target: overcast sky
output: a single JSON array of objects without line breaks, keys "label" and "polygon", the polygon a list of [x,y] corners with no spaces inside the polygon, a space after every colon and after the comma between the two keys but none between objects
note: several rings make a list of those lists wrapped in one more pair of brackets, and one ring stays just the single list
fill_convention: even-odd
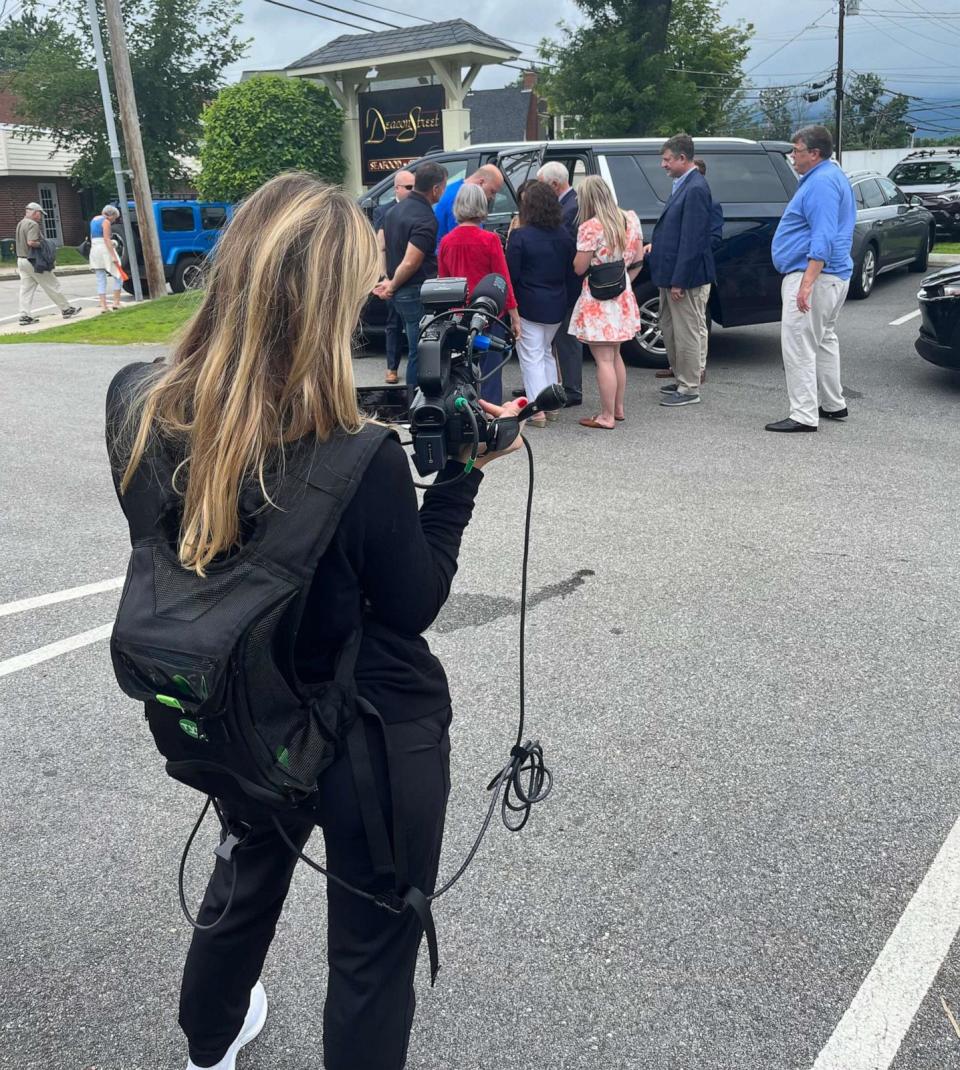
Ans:
[{"label": "overcast sky", "polygon": [[[939,134],[938,126],[960,131],[960,3],[956,0],[862,0],[860,15],[847,17],[845,68],[853,72],[876,71],[891,88],[918,97],[910,105],[926,132]],[[829,0],[732,0],[723,8],[725,21],[751,20],[755,26],[754,46],[745,66],[754,85],[790,85],[823,78],[835,66],[837,11]],[[335,6],[399,25],[414,25],[416,20],[398,12],[415,11],[418,16],[443,20],[461,16],[492,35],[527,43],[517,46],[527,57],[536,55],[531,46],[545,36],[555,36],[560,19],[576,24],[580,14],[571,0],[527,0],[516,4],[498,0],[424,0],[413,5],[407,0],[375,0],[385,11],[350,0],[329,0]],[[254,39],[248,58],[230,74],[233,81],[241,70],[281,67],[335,37],[358,31],[304,14],[285,10],[258,0],[243,0],[246,34]],[[308,0],[283,0],[288,4],[378,31],[387,27],[312,4]],[[476,88],[493,88],[514,80],[517,72],[501,67],[488,67],[478,77]],[[930,17],[930,11],[948,13],[946,18]]]}]

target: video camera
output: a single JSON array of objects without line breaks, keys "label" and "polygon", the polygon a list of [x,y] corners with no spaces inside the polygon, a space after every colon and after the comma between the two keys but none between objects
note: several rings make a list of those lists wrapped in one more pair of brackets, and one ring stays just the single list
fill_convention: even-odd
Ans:
[{"label": "video camera", "polygon": [[[421,476],[442,470],[450,458],[460,458],[466,446],[470,448],[469,469],[483,444],[491,452],[506,448],[516,437],[522,420],[537,413],[562,407],[567,400],[561,386],[549,386],[517,416],[490,418],[479,405],[481,382],[509,360],[515,340],[512,331],[501,319],[508,289],[504,277],[491,273],[480,280],[468,299],[466,278],[428,279],[421,287],[421,297],[426,313],[420,324],[417,390],[411,402],[403,389],[414,450],[414,464]],[[359,389],[361,404],[367,408],[390,407],[390,388]],[[479,361],[482,354],[491,351],[504,354],[500,365],[483,375]],[[394,419],[400,414],[394,405]]]}]

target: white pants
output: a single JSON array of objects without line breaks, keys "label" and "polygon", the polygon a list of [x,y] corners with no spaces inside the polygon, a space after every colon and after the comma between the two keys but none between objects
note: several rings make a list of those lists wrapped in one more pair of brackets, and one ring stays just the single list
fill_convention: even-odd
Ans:
[{"label": "white pants", "polygon": [[533,400],[545,387],[558,382],[558,373],[555,359],[552,350],[553,339],[561,323],[541,324],[521,318],[521,336],[516,345],[525,391],[528,399]]},{"label": "white pants", "polygon": [[797,306],[797,296],[803,276],[803,272],[793,272],[784,277],[781,288],[782,302],[781,339],[783,360],[790,406],[790,419],[816,427],[819,421],[818,405],[831,412],[846,408],[840,379],[839,342],[836,332],[837,321],[848,291],[849,282],[834,275],[822,274],[815,281],[810,300],[810,312],[801,312]]},{"label": "white pants", "polygon": [[21,315],[30,315],[36,290],[39,285],[54,304],[62,310],[66,308],[68,303],[60,287],[59,281],[53,271],[37,273],[30,261],[24,258],[18,258],[17,265],[21,281],[19,297],[19,310]]}]

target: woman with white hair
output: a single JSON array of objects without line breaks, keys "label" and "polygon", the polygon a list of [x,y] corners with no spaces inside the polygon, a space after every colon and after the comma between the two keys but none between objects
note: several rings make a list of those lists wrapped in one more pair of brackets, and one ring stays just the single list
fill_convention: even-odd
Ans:
[{"label": "woman with white hair", "polygon": [[[120,216],[119,209],[113,205],[105,205],[100,214],[93,218],[90,225],[90,236],[91,246],[89,258],[89,264],[96,274],[98,296],[102,313],[119,309],[121,284],[120,274],[121,268],[118,256],[111,232],[112,226]],[[108,275],[112,281],[113,301],[110,309],[107,304],[107,283]]]},{"label": "woman with white hair", "polygon": [[[484,276],[493,273],[503,276],[508,286],[504,314],[509,316],[513,333],[520,337],[520,318],[502,244],[497,234],[483,229],[482,225],[489,212],[489,205],[485,191],[480,185],[464,184],[457,193],[454,203],[454,214],[459,224],[441,240],[438,252],[438,277],[456,278],[465,276],[469,293]],[[499,371],[481,384],[481,398],[493,404],[502,404],[502,377]],[[481,371],[485,375],[503,361],[500,352],[488,351],[481,360]]]}]

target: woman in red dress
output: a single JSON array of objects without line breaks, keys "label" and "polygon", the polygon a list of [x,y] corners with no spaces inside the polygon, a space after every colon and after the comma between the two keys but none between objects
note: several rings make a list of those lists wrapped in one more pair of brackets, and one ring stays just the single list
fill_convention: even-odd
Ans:
[{"label": "woman in red dress", "polygon": [[[507,286],[505,313],[509,316],[513,332],[518,338],[520,334],[520,319],[501,241],[497,234],[483,229],[482,224],[489,212],[489,204],[483,189],[477,185],[464,184],[459,191],[454,202],[454,214],[459,224],[441,240],[438,253],[438,277],[465,277],[470,293],[484,276],[494,273],[504,276]],[[481,384],[481,398],[494,404],[502,404],[502,378],[499,370]],[[481,359],[481,372],[485,375],[503,361],[503,354],[489,350]]]}]

